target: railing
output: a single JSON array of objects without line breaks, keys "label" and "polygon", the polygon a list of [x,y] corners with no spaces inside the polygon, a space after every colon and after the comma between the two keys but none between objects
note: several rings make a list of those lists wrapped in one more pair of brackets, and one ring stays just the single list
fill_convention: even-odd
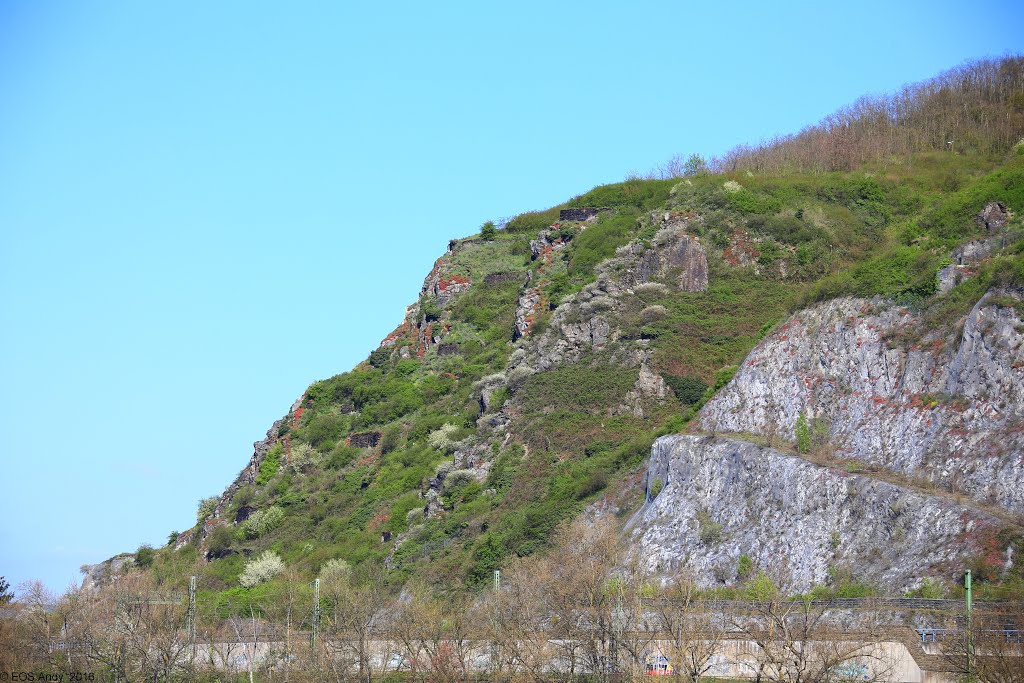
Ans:
[{"label": "railing", "polygon": [[[914,609],[954,612],[961,612],[965,609],[963,600],[949,599],[898,598],[841,598],[809,601],[813,607],[822,607],[854,609],[889,608]],[[712,599],[692,601],[711,609],[723,609],[733,611],[739,611],[762,608],[770,604],[766,602],[735,600],[723,600]],[[1024,610],[1024,603],[993,601],[973,601],[974,611],[986,611],[1007,609]],[[675,601],[669,598],[649,598],[642,601],[646,605],[667,604]],[[782,600],[780,604],[788,604],[789,600]]]},{"label": "railing", "polygon": [[[960,629],[938,628],[915,628],[921,639],[922,644],[935,643],[940,643],[946,640],[962,637],[964,631]],[[1016,629],[987,629],[975,631],[975,638],[995,636],[999,639],[1009,643],[1024,643],[1024,631]]]}]

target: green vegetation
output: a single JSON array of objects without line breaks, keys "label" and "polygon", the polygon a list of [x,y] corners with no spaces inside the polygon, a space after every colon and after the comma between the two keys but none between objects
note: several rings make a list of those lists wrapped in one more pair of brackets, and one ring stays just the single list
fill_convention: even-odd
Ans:
[{"label": "green vegetation", "polygon": [[156,552],[150,545],[142,545],[137,550],[134,556],[135,566],[142,568],[147,568],[151,566],[156,556]]},{"label": "green vegetation", "polygon": [[[276,557],[299,577],[312,578],[330,561],[361,577],[389,560],[383,582],[397,587],[413,577],[452,592],[489,583],[493,570],[546,548],[554,528],[593,503],[609,501],[626,516],[642,500],[642,464],[656,435],[680,431],[731,378],[752,348],[793,311],[812,302],[847,295],[886,297],[923,312],[921,327],[896,332],[890,342],[907,344],[956,321],[994,286],[1024,286],[1024,158],[1007,143],[976,142],[970,150],[935,149],[920,141],[904,154],[860,154],[867,138],[834,147],[849,159],[823,160],[796,144],[797,136],[757,155],[740,150],[724,160],[680,162],[677,177],[627,180],[594,188],[556,207],[518,215],[501,230],[488,220],[474,236],[454,242],[406,323],[354,370],[312,384],[278,431],[280,439],[261,460],[252,483],[235,492],[222,516],[231,520],[244,509],[249,518],[236,526],[215,526],[204,543],[213,561],[202,566],[202,582],[218,609],[232,610],[241,596],[276,590],[282,579],[272,572],[245,575],[248,558]],[[665,214],[688,217],[686,229],[707,252],[709,284],[704,292],[681,292],[670,277],[633,286],[615,297],[595,297],[586,304],[603,315],[618,336],[603,349],[587,349],[561,365],[544,363],[538,373],[511,371],[503,380],[490,382],[550,326],[559,306],[603,273],[615,278],[617,265],[607,263],[624,244],[651,247]],[[996,199],[1016,213],[997,254],[945,296],[938,296],[936,274],[959,244],[988,235],[973,216]],[[139,548],[135,560],[168,583],[179,585],[203,544],[196,539],[179,550]],[[649,352],[648,366],[667,384],[676,400],[633,405],[639,372],[615,341],[640,342]],[[777,595],[777,589],[746,554],[738,560],[736,595]],[[797,449],[806,454],[828,443],[827,425],[800,414],[796,427]],[[513,343],[517,306],[528,287],[538,294],[528,341]],[[696,534],[705,546],[722,542],[723,529],[708,510],[696,514]],[[832,596],[872,593],[838,569],[825,591]],[[559,222],[559,208],[608,207],[586,223]],[[560,248],[532,259],[529,243],[544,229]],[[217,499],[200,504],[199,522],[210,519]],[[496,387],[485,412],[479,395],[483,386]],[[507,438],[491,439],[493,424],[501,424]],[[574,313],[563,324],[583,324],[584,313]],[[649,492],[656,497],[665,483],[655,479]],[[1016,299],[1004,297],[992,303],[1017,307]]]},{"label": "green vegetation", "polygon": [[260,465],[258,474],[255,483],[259,486],[266,484],[278,471],[280,460],[283,450],[281,444],[275,444],[266,455]]},{"label": "green vegetation", "polygon": [[798,416],[795,430],[797,439],[797,450],[801,453],[809,453],[811,446],[811,435],[809,426],[805,415],[801,412]]}]

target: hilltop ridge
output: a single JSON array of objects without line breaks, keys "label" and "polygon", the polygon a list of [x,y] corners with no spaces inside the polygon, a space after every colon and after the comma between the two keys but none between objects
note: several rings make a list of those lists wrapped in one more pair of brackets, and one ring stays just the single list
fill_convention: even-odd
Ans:
[{"label": "hilltop ridge", "polygon": [[[353,370],[312,384],[255,446],[252,458],[224,493],[201,504],[196,525],[159,550],[136,553],[136,563],[175,587],[198,571],[204,596],[221,607],[269,589],[274,580],[245,587],[238,583],[250,559],[272,549],[290,569],[312,577],[330,560],[343,559],[360,572],[381,566],[395,588],[414,577],[442,589],[482,586],[505,562],[541,551],[557,524],[584,513],[624,522],[642,506],[633,549],[658,572],[689,566],[707,587],[735,587],[740,556],[766,570],[774,553],[791,553],[794,571],[780,582],[798,591],[844,581],[835,567],[850,567],[887,593],[913,590],[926,579],[950,580],[960,565],[974,563],[991,584],[1020,585],[1020,529],[997,515],[894,483],[863,482],[858,468],[878,467],[1017,516],[1024,510],[1018,422],[1024,415],[1019,306],[1024,284],[1024,60],[1014,57],[964,68],[909,91],[915,100],[879,123],[880,104],[760,148],[736,150],[709,165],[694,159],[671,178],[627,179],[455,241],[436,261],[398,326]],[[933,134],[910,136],[927,112],[945,112],[944,99],[973,114],[943,117],[963,145],[950,150]],[[868,551],[900,530],[912,545],[899,564]],[[760,507],[784,482],[798,490],[779,499],[777,517]],[[802,454],[813,447],[826,465],[787,460],[786,448]],[[897,523],[877,513],[885,505],[911,506]],[[793,153],[793,149],[832,149],[830,163]],[[851,540],[849,526],[859,519],[870,531]],[[792,505],[793,498],[825,498],[822,504]],[[814,528],[804,541],[785,530]],[[980,444],[1000,452],[969,453]]]}]

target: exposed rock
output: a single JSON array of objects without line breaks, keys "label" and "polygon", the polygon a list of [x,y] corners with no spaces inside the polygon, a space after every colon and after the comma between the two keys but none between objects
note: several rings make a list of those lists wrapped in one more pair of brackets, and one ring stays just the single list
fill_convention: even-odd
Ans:
[{"label": "exposed rock", "polygon": [[345,440],[348,445],[359,448],[375,448],[379,443],[383,433],[376,431],[367,431],[369,432],[355,433],[352,434]]},{"label": "exposed rock", "polygon": [[1007,225],[1010,217],[1010,213],[1007,206],[1003,202],[994,201],[989,203],[976,215],[975,220],[989,231],[994,232],[1004,229]]},{"label": "exposed rock", "polygon": [[708,285],[708,266],[705,252],[698,239],[686,233],[689,222],[700,219],[689,215],[664,214],[661,219],[668,222],[653,237],[653,248],[648,248],[639,243],[632,243],[627,250],[619,254],[619,260],[633,261],[626,265],[622,281],[625,286],[631,287],[648,282],[655,278],[664,278],[674,282],[679,290],[692,292],[705,291]]},{"label": "exposed rock", "polygon": [[595,218],[601,213],[613,210],[608,207],[584,207],[582,208],[572,208],[559,210],[559,221],[587,221]]},{"label": "exposed rock", "polygon": [[542,305],[542,293],[540,287],[529,287],[520,296],[518,301],[513,332],[513,340],[517,340],[527,336],[533,325],[537,315]]},{"label": "exposed rock", "polygon": [[669,389],[664,380],[660,375],[654,373],[645,365],[641,365],[638,378],[632,390],[626,394],[624,401],[616,410],[616,414],[631,414],[637,417],[645,417],[645,404],[654,401],[661,401],[668,397]]},{"label": "exposed rock", "polygon": [[757,273],[757,259],[761,255],[756,243],[745,230],[737,229],[730,236],[728,245],[723,254],[724,260],[733,266],[748,267],[752,266]]},{"label": "exposed rock", "polygon": [[83,575],[81,589],[88,592],[93,592],[114,582],[123,574],[135,566],[134,555],[130,553],[123,553],[96,564],[86,564],[81,566],[80,570]]},{"label": "exposed rock", "polygon": [[974,276],[978,271],[968,266],[956,264],[951,264],[940,268],[937,275],[937,292],[944,295],[965,280]]},{"label": "exposed rock", "polygon": [[788,591],[806,591],[815,584],[826,584],[831,566],[857,567],[857,579],[902,592],[919,583],[921,577],[940,572],[952,577],[969,557],[980,552],[982,543],[1000,531],[1001,522],[976,510],[885,482],[813,465],[799,458],[738,440],[689,436],[664,436],[654,443],[647,482],[658,480],[664,485],[659,495],[636,514],[634,554],[648,569],[665,576],[682,566],[704,587],[736,581],[739,556],[746,554],[758,568],[781,580]]},{"label": "exposed rock", "polygon": [[995,251],[1003,246],[1004,236],[994,236],[985,239],[972,241],[965,244],[954,251],[953,256],[954,263],[957,265],[966,266],[976,264],[989,257]]},{"label": "exposed rock", "polygon": [[1024,511],[1024,327],[1014,308],[987,304],[988,294],[967,314],[962,331],[945,338],[934,335],[906,349],[893,341],[902,330],[913,330],[919,321],[907,309],[845,297],[796,313],[755,348],[731,381],[701,412],[700,426],[707,431],[778,434],[793,440],[799,414],[826,426],[836,456],[859,459],[953,489],[1017,513]]},{"label": "exposed rock", "polygon": [[438,345],[437,350],[439,356],[444,356],[457,355],[459,352],[459,346],[454,343],[442,343]]},{"label": "exposed rock", "polygon": [[248,505],[243,505],[238,510],[233,521],[236,525],[246,521],[256,509],[255,507]]},{"label": "exposed rock", "polygon": [[524,278],[523,273],[514,271],[509,272],[504,272],[490,273],[484,277],[484,283],[488,285],[495,285],[507,282],[522,282]]}]

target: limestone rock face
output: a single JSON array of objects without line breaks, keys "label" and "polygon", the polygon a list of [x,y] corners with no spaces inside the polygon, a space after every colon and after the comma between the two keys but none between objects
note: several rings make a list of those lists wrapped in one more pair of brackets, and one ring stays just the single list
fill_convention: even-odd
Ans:
[{"label": "limestone rock face", "polygon": [[827,429],[835,457],[858,459],[953,490],[1019,514],[1024,512],[1024,329],[1015,308],[1005,306],[1006,297],[988,293],[973,307],[958,330],[946,337],[926,335],[908,346],[899,341],[901,332],[914,329],[919,320],[905,308],[852,298],[834,300],[797,313],[762,341],[746,359],[730,383],[701,411],[700,426],[706,431],[775,434],[794,441],[798,415]]},{"label": "limestone rock face", "polygon": [[857,567],[857,579],[896,590],[908,590],[931,572],[950,572],[979,548],[984,539],[997,532],[1002,522],[977,510],[899,486],[815,465],[802,459],[740,440],[682,435],[661,437],[653,446],[647,484],[660,479],[661,492],[638,512],[633,521],[634,554],[646,568],[665,576],[682,567],[704,587],[736,581],[740,555],[748,555],[754,566],[782,579],[789,591],[804,591],[829,579],[829,566]]},{"label": "limestone rock face", "polygon": [[122,574],[135,567],[134,554],[124,553],[110,558],[100,563],[82,565],[80,570],[83,575],[81,589],[87,592],[95,591],[116,581]]}]

